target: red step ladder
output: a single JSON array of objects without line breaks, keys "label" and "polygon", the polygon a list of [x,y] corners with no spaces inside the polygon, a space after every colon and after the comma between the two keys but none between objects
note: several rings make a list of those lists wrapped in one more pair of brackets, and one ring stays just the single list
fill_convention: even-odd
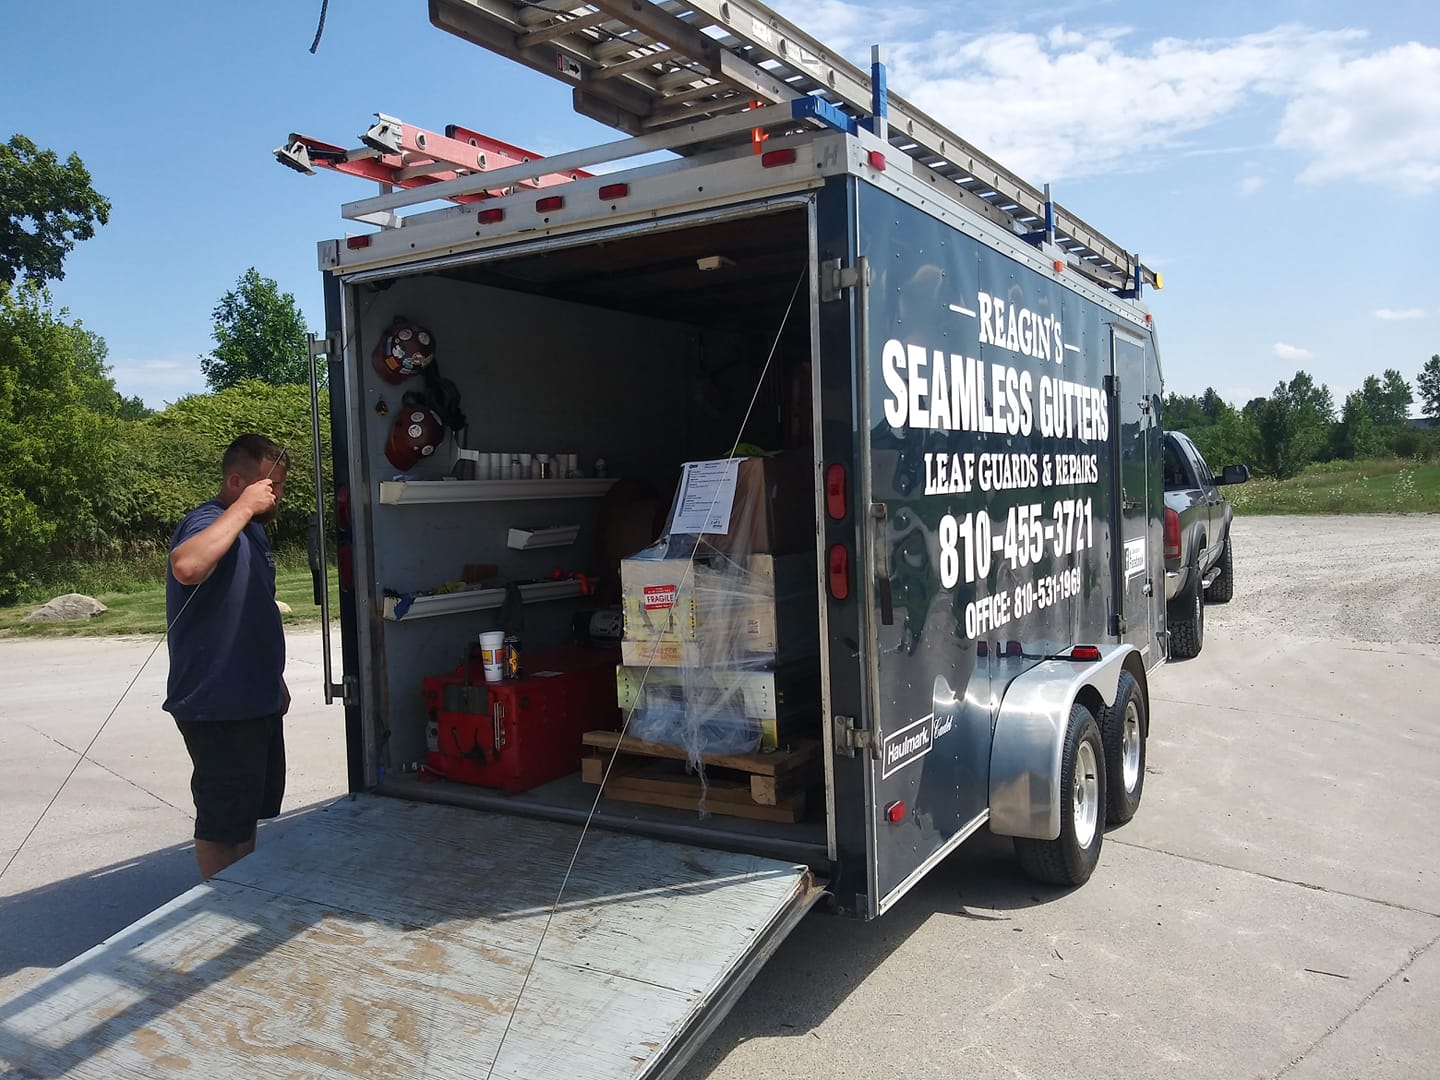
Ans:
[{"label": "red step ladder", "polygon": [[[360,137],[363,146],[349,149],[296,133],[290,133],[285,145],[273,151],[278,163],[310,176],[322,168],[372,180],[392,188],[414,189],[462,176],[543,160],[543,156],[454,124],[447,126],[443,135],[409,125],[394,117],[377,113],[377,121]],[[545,174],[509,187],[454,197],[449,201],[467,203],[510,193],[515,187],[542,189],[592,175],[576,169],[570,172]]]}]

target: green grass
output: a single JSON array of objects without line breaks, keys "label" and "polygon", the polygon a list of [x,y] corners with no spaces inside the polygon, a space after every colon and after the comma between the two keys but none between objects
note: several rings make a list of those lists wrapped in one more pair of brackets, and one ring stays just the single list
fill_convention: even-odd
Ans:
[{"label": "green grass", "polygon": [[1431,513],[1440,513],[1440,464],[1426,464],[1403,458],[1356,462],[1342,461],[1312,464],[1298,476],[1284,481],[1261,478],[1224,490],[1238,514]]},{"label": "green grass", "polygon": [[[108,611],[89,620],[67,623],[28,623],[23,620],[40,603],[36,602],[0,608],[0,637],[139,635],[164,633],[165,627],[164,583],[163,578],[142,582],[124,579],[125,588],[89,592],[108,607]],[[301,555],[301,562],[281,557],[277,569],[277,598],[291,605],[292,613],[281,617],[287,627],[319,622],[320,608],[314,604],[312,577]],[[333,618],[338,614],[338,588],[332,562],[330,578],[330,604]],[[55,590],[54,594],[82,590],[62,587]]]}]

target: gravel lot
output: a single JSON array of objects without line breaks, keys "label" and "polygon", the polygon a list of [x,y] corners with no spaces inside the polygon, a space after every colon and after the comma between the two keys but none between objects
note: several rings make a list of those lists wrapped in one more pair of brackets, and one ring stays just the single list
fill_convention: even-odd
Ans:
[{"label": "gravel lot", "polygon": [[1342,639],[1373,643],[1440,644],[1440,515],[1347,515],[1322,517],[1282,516],[1248,516],[1235,519],[1233,530],[1236,585],[1232,603],[1207,608],[1207,632],[1234,637],[1264,637],[1276,634],[1323,640]]}]

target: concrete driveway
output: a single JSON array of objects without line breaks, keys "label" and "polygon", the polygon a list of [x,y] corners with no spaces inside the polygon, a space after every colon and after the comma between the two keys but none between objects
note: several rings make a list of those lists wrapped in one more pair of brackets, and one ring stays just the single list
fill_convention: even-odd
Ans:
[{"label": "concrete driveway", "polygon": [[[1440,799],[1440,651],[1426,624],[1413,641],[1361,641],[1367,625],[1406,638],[1385,615],[1388,591],[1440,594],[1440,556],[1422,557],[1369,590],[1327,591],[1314,554],[1370,530],[1414,552],[1434,551],[1436,518],[1340,519],[1309,519],[1245,519],[1237,524],[1237,587],[1231,605],[1210,608],[1203,654],[1156,673],[1145,804],[1133,823],[1107,835],[1099,869],[1086,887],[1070,892],[1035,887],[1017,872],[1006,842],[980,837],[942,866],[885,918],[865,925],[816,914],[793,934],[684,1074],[686,1080],[910,1077],[1405,1078],[1440,1075],[1440,834],[1432,820]],[[0,883],[0,1000],[194,883],[187,761],[177,733],[162,712],[164,654],[142,678]],[[8,860],[153,643],[56,640],[0,643],[9,689],[0,710],[0,751],[10,768],[0,801],[0,858]],[[345,785],[342,715],[318,703],[318,635],[292,635],[291,782],[285,817],[262,833],[261,844]],[[1315,588],[1288,592],[1304,609],[1280,631],[1259,618],[1292,566],[1317,578]],[[1375,619],[1353,606],[1373,602]]]}]

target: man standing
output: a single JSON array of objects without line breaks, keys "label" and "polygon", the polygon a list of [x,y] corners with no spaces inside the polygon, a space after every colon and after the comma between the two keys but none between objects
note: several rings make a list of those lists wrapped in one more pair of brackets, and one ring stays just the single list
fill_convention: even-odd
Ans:
[{"label": "man standing", "polygon": [[275,521],[289,463],[284,450],[263,436],[248,433],[233,440],[222,458],[222,486],[216,498],[191,511],[180,523],[171,544],[166,592],[170,668],[165,709],[175,718],[193,762],[192,792],[196,808],[195,849],[200,871],[206,880],[254,850],[257,821],[278,816],[286,783],[282,719],[291,701],[284,681],[285,639],[275,599],[275,564],[263,526]]}]

